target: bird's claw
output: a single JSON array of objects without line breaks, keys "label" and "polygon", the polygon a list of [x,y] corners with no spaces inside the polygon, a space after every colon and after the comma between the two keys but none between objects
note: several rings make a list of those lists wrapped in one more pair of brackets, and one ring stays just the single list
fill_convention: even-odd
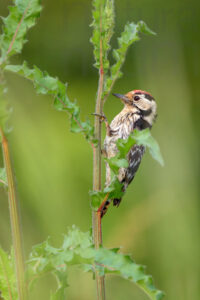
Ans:
[{"label": "bird's claw", "polygon": [[107,133],[108,136],[112,135],[111,134],[111,129],[107,119],[105,115],[103,114],[92,113],[92,115],[96,116],[100,118],[100,122],[103,123],[101,122],[105,122]]},{"label": "bird's claw", "polygon": [[100,121],[102,122],[107,121],[107,119],[105,115],[103,114],[92,113],[92,115],[99,117]]}]

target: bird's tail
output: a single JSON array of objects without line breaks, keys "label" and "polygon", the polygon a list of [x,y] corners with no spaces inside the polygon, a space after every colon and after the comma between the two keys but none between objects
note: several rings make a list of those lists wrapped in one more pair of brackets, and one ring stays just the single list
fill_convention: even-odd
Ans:
[{"label": "bird's tail", "polygon": [[120,199],[116,198],[114,199],[113,200],[113,206],[117,206],[118,207],[119,206],[122,199],[123,198],[118,198]]},{"label": "bird's tail", "polygon": [[119,198],[109,199],[109,193],[105,196],[104,200],[100,206],[98,210],[99,213],[100,211],[101,218],[105,215],[111,203],[112,202],[113,202],[113,206],[114,206],[118,207],[119,206],[122,199],[123,198]]},{"label": "bird's tail", "polygon": [[112,201],[113,201],[113,206],[114,206],[118,207],[122,199],[123,198],[118,199],[117,198],[113,199],[107,199],[105,202],[104,200],[98,210],[100,212],[101,218],[105,215]]}]

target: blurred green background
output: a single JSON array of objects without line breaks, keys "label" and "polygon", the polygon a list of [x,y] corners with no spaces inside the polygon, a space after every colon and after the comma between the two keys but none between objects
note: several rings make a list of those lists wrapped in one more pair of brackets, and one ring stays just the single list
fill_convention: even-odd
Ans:
[{"label": "blurred green background", "polygon": [[[114,92],[124,93],[134,89],[142,89],[151,92],[158,102],[158,118],[152,132],[159,143],[165,160],[165,167],[161,168],[147,153],[144,158],[138,173],[119,208],[111,208],[103,220],[103,232],[104,246],[109,247],[123,246],[122,250],[131,254],[138,263],[147,265],[147,272],[153,275],[156,286],[166,292],[166,299],[197,300],[200,294],[200,278],[199,201],[199,128],[200,42],[200,3],[196,0],[176,0],[160,1],[156,0],[122,1],[116,0],[116,30],[111,44],[116,47],[116,39],[127,21],[143,20],[157,33],[156,37],[145,36],[130,49],[123,69],[124,75],[115,85]],[[9,137],[19,199],[26,257],[34,244],[39,243],[51,236],[53,245],[59,245],[68,226],[75,224],[86,232],[91,225],[91,212],[89,202],[88,190],[92,189],[92,151],[83,137],[69,132],[69,123],[67,115],[54,111],[51,98],[36,95],[31,83],[14,75],[7,75],[9,89],[8,95],[13,111],[11,122],[13,130]],[[30,66],[35,65],[69,83],[68,92],[70,99],[77,99],[80,104],[83,118],[94,111],[95,99],[97,87],[97,71],[93,66],[92,45],[88,42],[91,35],[91,0],[44,0],[43,4],[44,8],[37,25],[28,34],[29,43],[25,45],[22,55],[14,58],[13,62],[19,63],[26,59]],[[77,268],[72,268],[69,274],[69,282],[68,299],[95,299],[95,283],[90,274],[85,274]],[[123,300],[128,299],[144,300],[148,298],[131,283],[120,278],[107,276],[106,283],[107,299]],[[11,237],[7,198],[5,191],[0,189],[0,242],[4,249],[10,249]],[[54,289],[54,281],[50,277],[42,279],[32,292],[32,299],[49,299],[50,290]],[[121,103],[111,96],[105,106],[104,111],[110,121],[122,108]],[[9,0],[0,1],[0,14],[6,17]]]}]

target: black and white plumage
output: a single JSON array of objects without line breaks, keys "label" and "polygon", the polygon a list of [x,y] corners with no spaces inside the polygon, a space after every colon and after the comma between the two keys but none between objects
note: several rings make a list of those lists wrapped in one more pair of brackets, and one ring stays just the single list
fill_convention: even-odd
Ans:
[{"label": "black and white plumage", "polygon": [[[146,128],[151,128],[156,117],[156,112],[157,108],[155,100],[150,94],[144,91],[138,90],[133,90],[125,95],[117,94],[112,94],[121,99],[124,104],[123,110],[114,118],[110,125],[106,122],[107,133],[104,142],[104,153],[108,159],[109,158],[113,157],[117,154],[118,150],[115,142],[119,139],[126,139],[129,137],[130,133],[134,131],[134,129],[142,130]],[[139,167],[142,158],[145,151],[145,147],[141,145],[134,145],[128,153],[127,158],[129,164],[128,168],[120,168],[119,171],[118,178],[121,183],[123,183],[123,191],[125,191],[133,179]],[[111,171],[109,166],[107,163],[106,168],[106,186],[110,185],[111,179]],[[103,216],[107,210],[108,205],[110,204],[110,200],[105,203],[102,209],[101,215]],[[118,206],[122,199],[113,199],[113,205]]]}]

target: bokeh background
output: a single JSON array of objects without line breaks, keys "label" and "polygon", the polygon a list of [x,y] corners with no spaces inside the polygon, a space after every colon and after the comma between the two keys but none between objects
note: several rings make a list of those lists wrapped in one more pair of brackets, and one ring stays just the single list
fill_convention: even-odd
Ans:
[{"label": "bokeh background", "polygon": [[[114,92],[124,93],[133,89],[143,89],[152,93],[158,104],[158,118],[152,132],[159,142],[165,161],[165,168],[161,167],[147,154],[133,183],[128,190],[119,209],[111,208],[103,220],[103,232],[104,246],[109,247],[123,246],[122,250],[131,254],[138,263],[147,265],[147,272],[153,275],[156,286],[166,292],[166,299],[198,300],[200,292],[200,279],[199,200],[199,134],[200,42],[200,3],[196,0],[170,0],[166,1],[148,0],[133,1],[129,0],[120,1],[116,0],[116,27],[112,45],[116,47],[116,39],[127,21],[143,20],[157,33],[156,37],[145,36],[130,49],[123,69],[124,75],[115,85]],[[49,236],[56,247],[60,244],[68,226],[75,224],[85,231],[91,227],[91,215],[88,192],[92,187],[92,152],[90,147],[81,135],[70,133],[67,115],[54,111],[51,97],[36,95],[31,83],[14,75],[7,75],[9,89],[8,97],[13,109],[11,122],[13,129],[9,139],[16,178],[18,198],[20,202],[22,227],[26,257],[34,244],[42,242]],[[97,87],[97,72],[94,68],[93,49],[89,41],[91,34],[91,0],[44,0],[44,9],[37,25],[28,34],[29,43],[25,45],[22,55],[15,57],[13,63],[19,63],[26,59],[30,66],[35,65],[68,83],[68,95],[80,104],[83,117],[94,112],[95,99]],[[95,283],[90,274],[85,274],[77,268],[71,268],[69,279],[68,299],[95,299]],[[107,298],[116,300],[129,299],[144,300],[148,298],[131,283],[120,278],[107,276],[106,282]],[[8,250],[11,244],[11,235],[6,191],[0,189],[0,244]],[[32,291],[32,299],[49,299],[50,291],[55,287],[51,276],[43,279]],[[105,106],[104,111],[110,121],[122,108],[122,104],[111,95]],[[0,4],[0,14],[6,17],[9,1],[3,0]]]}]

